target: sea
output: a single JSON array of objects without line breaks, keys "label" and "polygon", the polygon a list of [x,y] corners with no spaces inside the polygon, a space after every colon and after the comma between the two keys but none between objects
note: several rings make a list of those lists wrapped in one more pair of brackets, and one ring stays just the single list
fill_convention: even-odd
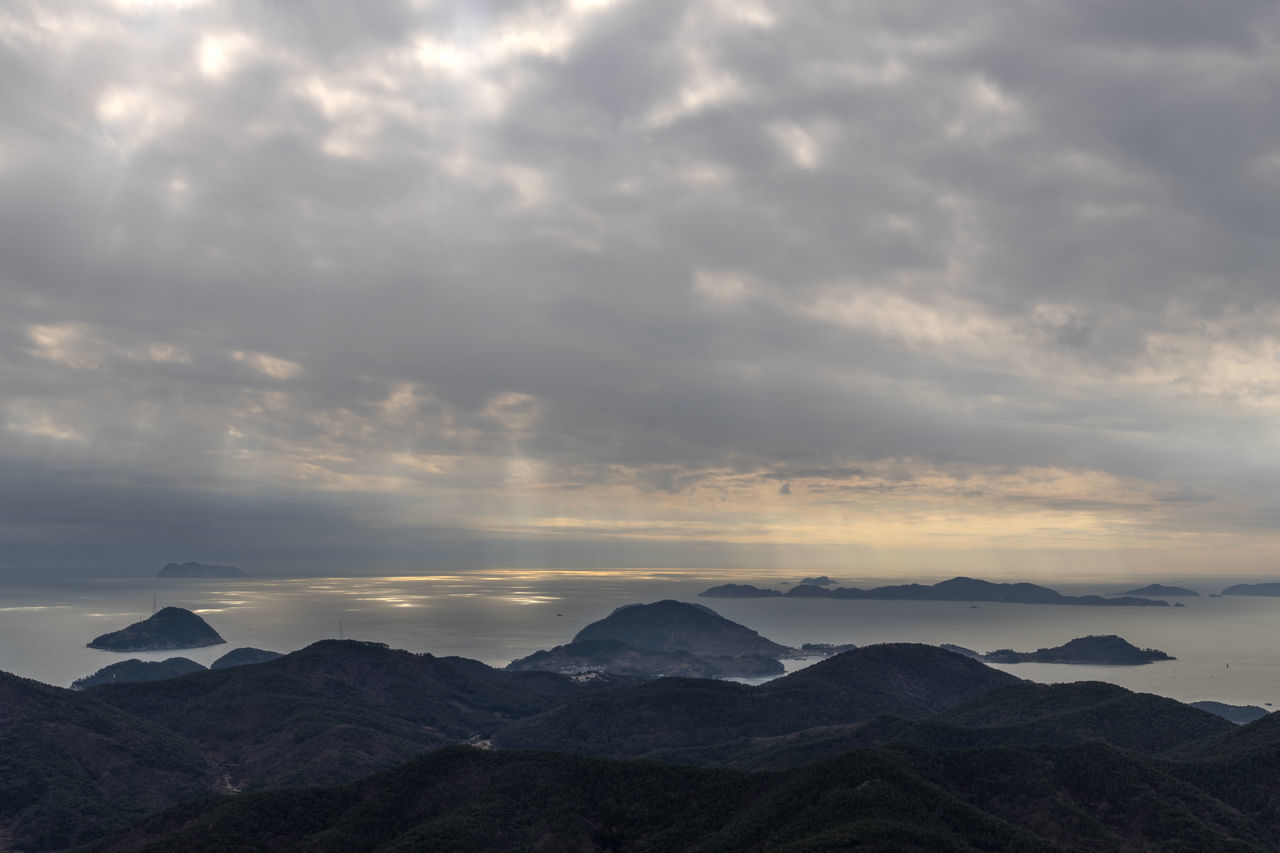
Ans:
[{"label": "sea", "polygon": [[[996,667],[1035,682],[1104,681],[1182,701],[1213,700],[1235,704],[1280,707],[1280,598],[1208,595],[1226,586],[1221,578],[1179,578],[1176,583],[1201,591],[1200,597],[1173,599],[1185,607],[1068,606],[986,603],[807,599],[699,599],[707,587],[732,581],[784,589],[801,579],[721,570],[669,570],[496,569],[370,577],[264,577],[218,580],[52,575],[0,575],[0,670],[62,687],[111,663],[130,658],[157,660],[180,655],[207,665],[231,649],[246,646],[286,653],[326,638],[364,639],[415,652],[472,658],[497,667],[541,649],[570,642],[576,631],[625,604],[670,599],[699,603],[778,642],[797,647],[804,643],[869,644],[892,642],[952,643],[982,652],[1005,648],[1028,652],[1086,635],[1117,634],[1137,646],[1163,650],[1177,659],[1140,666],[1009,664]],[[166,605],[199,612],[227,641],[226,645],[180,651],[115,653],[86,648],[91,639],[144,618]],[[1127,586],[1083,583],[1051,586],[1067,594],[1117,594]],[[843,585],[875,586],[903,579],[842,579]],[[784,661],[789,671],[814,663],[812,658]]]}]

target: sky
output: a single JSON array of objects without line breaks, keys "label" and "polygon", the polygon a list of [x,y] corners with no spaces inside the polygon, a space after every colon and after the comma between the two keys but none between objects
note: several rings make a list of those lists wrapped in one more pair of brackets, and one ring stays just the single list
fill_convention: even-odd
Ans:
[{"label": "sky", "polygon": [[309,3],[7,0],[0,24],[0,569],[16,574],[63,566],[123,570],[193,559],[281,573],[484,566],[703,566],[733,571],[839,569],[873,577],[956,573],[1036,579],[1094,575],[1273,574],[1280,544],[1280,5],[1259,0],[888,1],[772,3],[747,0]]}]

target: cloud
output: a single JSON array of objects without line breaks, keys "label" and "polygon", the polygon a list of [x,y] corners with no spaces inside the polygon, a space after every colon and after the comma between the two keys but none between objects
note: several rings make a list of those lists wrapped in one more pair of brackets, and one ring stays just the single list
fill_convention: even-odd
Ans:
[{"label": "cloud", "polygon": [[[178,511],[224,519],[226,536],[260,528],[217,507],[269,501],[281,542],[243,534],[266,554],[315,548],[314,520],[373,550],[395,528],[395,560],[433,547],[412,530],[449,531],[449,553],[482,554],[485,540],[533,543],[549,535],[603,561],[644,561],[641,545],[757,560],[806,559],[805,542],[877,549],[888,566],[920,542],[961,538],[973,549],[1095,548],[1217,545],[1228,530],[1264,548],[1275,465],[1278,168],[1273,45],[1280,13],[1267,4],[1093,3],[1018,6],[972,1],[814,7],[735,3],[389,3],[347,8],[101,2],[66,8],[18,1],[1,12],[0,89],[7,125],[0,158],[0,467],[27,473],[9,499],[45,507],[61,537],[108,544],[155,532],[144,518],[161,500]],[[115,501],[96,515],[74,486],[85,469]]]}]

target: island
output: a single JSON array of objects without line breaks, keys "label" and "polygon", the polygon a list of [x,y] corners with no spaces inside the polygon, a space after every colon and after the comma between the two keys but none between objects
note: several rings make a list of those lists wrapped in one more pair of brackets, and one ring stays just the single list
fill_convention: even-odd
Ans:
[{"label": "island", "polygon": [[804,584],[822,586],[833,586],[840,582],[825,575],[816,577],[805,577],[799,583]]},{"label": "island", "polygon": [[1167,661],[1176,659],[1160,650],[1138,648],[1116,635],[1091,635],[1072,640],[1060,646],[1052,648],[1042,648],[1034,652],[1018,652],[1007,649],[997,650],[982,656],[981,660],[991,663],[1011,664],[1028,662],[1068,664],[1141,665],[1157,661]]},{"label": "island", "polygon": [[172,562],[165,565],[159,572],[157,577],[164,578],[206,579],[245,578],[250,577],[244,572],[235,566],[211,565],[191,561],[180,564]]},{"label": "island", "polygon": [[1265,582],[1253,584],[1239,584],[1228,587],[1222,591],[1221,596],[1256,596],[1273,597],[1280,596],[1280,582]]},{"label": "island", "polygon": [[104,634],[87,643],[87,647],[111,651],[140,651],[196,648],[222,644],[226,642],[204,619],[189,610],[175,607],[165,607],[148,618],[117,631]]},{"label": "island", "polygon": [[282,657],[281,653],[249,647],[241,647],[228,652],[214,661],[209,668],[214,670],[254,664],[263,663]]},{"label": "island", "polygon": [[605,618],[585,626],[568,644],[520,658],[508,665],[507,670],[547,670],[569,674],[598,671],[647,676],[750,677],[782,674],[784,669],[778,658],[795,654],[795,650],[762,637],[757,632],[726,619],[704,605],[667,600],[652,603],[624,605]]},{"label": "island", "polygon": [[111,664],[100,669],[91,675],[78,679],[71,684],[72,690],[81,690],[102,684],[144,682],[159,681],[199,671],[206,671],[204,666],[187,658],[173,657],[162,661],[144,661],[137,659],[130,659]]},{"label": "island", "polygon": [[698,597],[719,598],[752,598],[771,597],[938,601],[967,601],[1095,606],[1169,606],[1167,601],[1127,595],[1109,598],[1097,595],[1067,596],[1049,588],[1029,583],[997,583],[965,577],[956,577],[932,585],[912,584],[892,585],[868,589],[849,587],[828,588],[812,583],[797,584],[785,593],[776,590],[759,588],[749,584],[725,584],[700,592]]},{"label": "island", "polygon": [[1141,588],[1127,591],[1121,595],[1142,596],[1185,597],[1199,597],[1200,593],[1186,588],[1153,583]]},{"label": "island", "polygon": [[729,583],[711,588],[699,594],[700,597],[724,598],[752,598],[779,597],[784,594],[780,591],[772,589],[761,588],[748,584]]}]

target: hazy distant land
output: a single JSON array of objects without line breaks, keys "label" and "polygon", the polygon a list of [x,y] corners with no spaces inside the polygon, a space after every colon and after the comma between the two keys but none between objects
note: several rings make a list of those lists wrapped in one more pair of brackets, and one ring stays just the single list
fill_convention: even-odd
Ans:
[{"label": "hazy distant land", "polygon": [[1224,589],[1221,594],[1225,596],[1254,596],[1275,597],[1280,596],[1280,582],[1265,582],[1261,583],[1247,583],[1230,586]]},{"label": "hazy distant land", "polygon": [[869,589],[850,587],[827,588],[813,584],[798,584],[785,593],[772,589],[763,589],[753,585],[732,583],[716,586],[699,593],[699,597],[720,598],[757,598],[768,597],[989,602],[1094,606],[1169,606],[1166,601],[1131,596],[1107,597],[1096,595],[1068,596],[1046,587],[1029,583],[997,583],[965,577],[957,577],[931,585],[911,584],[885,586]]},{"label": "hazy distant land", "polygon": [[232,566],[206,564],[190,561],[180,564],[171,562],[162,567],[157,576],[163,578],[182,578],[203,579],[226,578],[245,578],[249,576],[239,568]]},{"label": "hazy distant land", "polygon": [[1141,596],[1190,597],[1199,597],[1200,593],[1183,587],[1171,586],[1155,583],[1143,587],[1127,591],[1122,595]]}]

